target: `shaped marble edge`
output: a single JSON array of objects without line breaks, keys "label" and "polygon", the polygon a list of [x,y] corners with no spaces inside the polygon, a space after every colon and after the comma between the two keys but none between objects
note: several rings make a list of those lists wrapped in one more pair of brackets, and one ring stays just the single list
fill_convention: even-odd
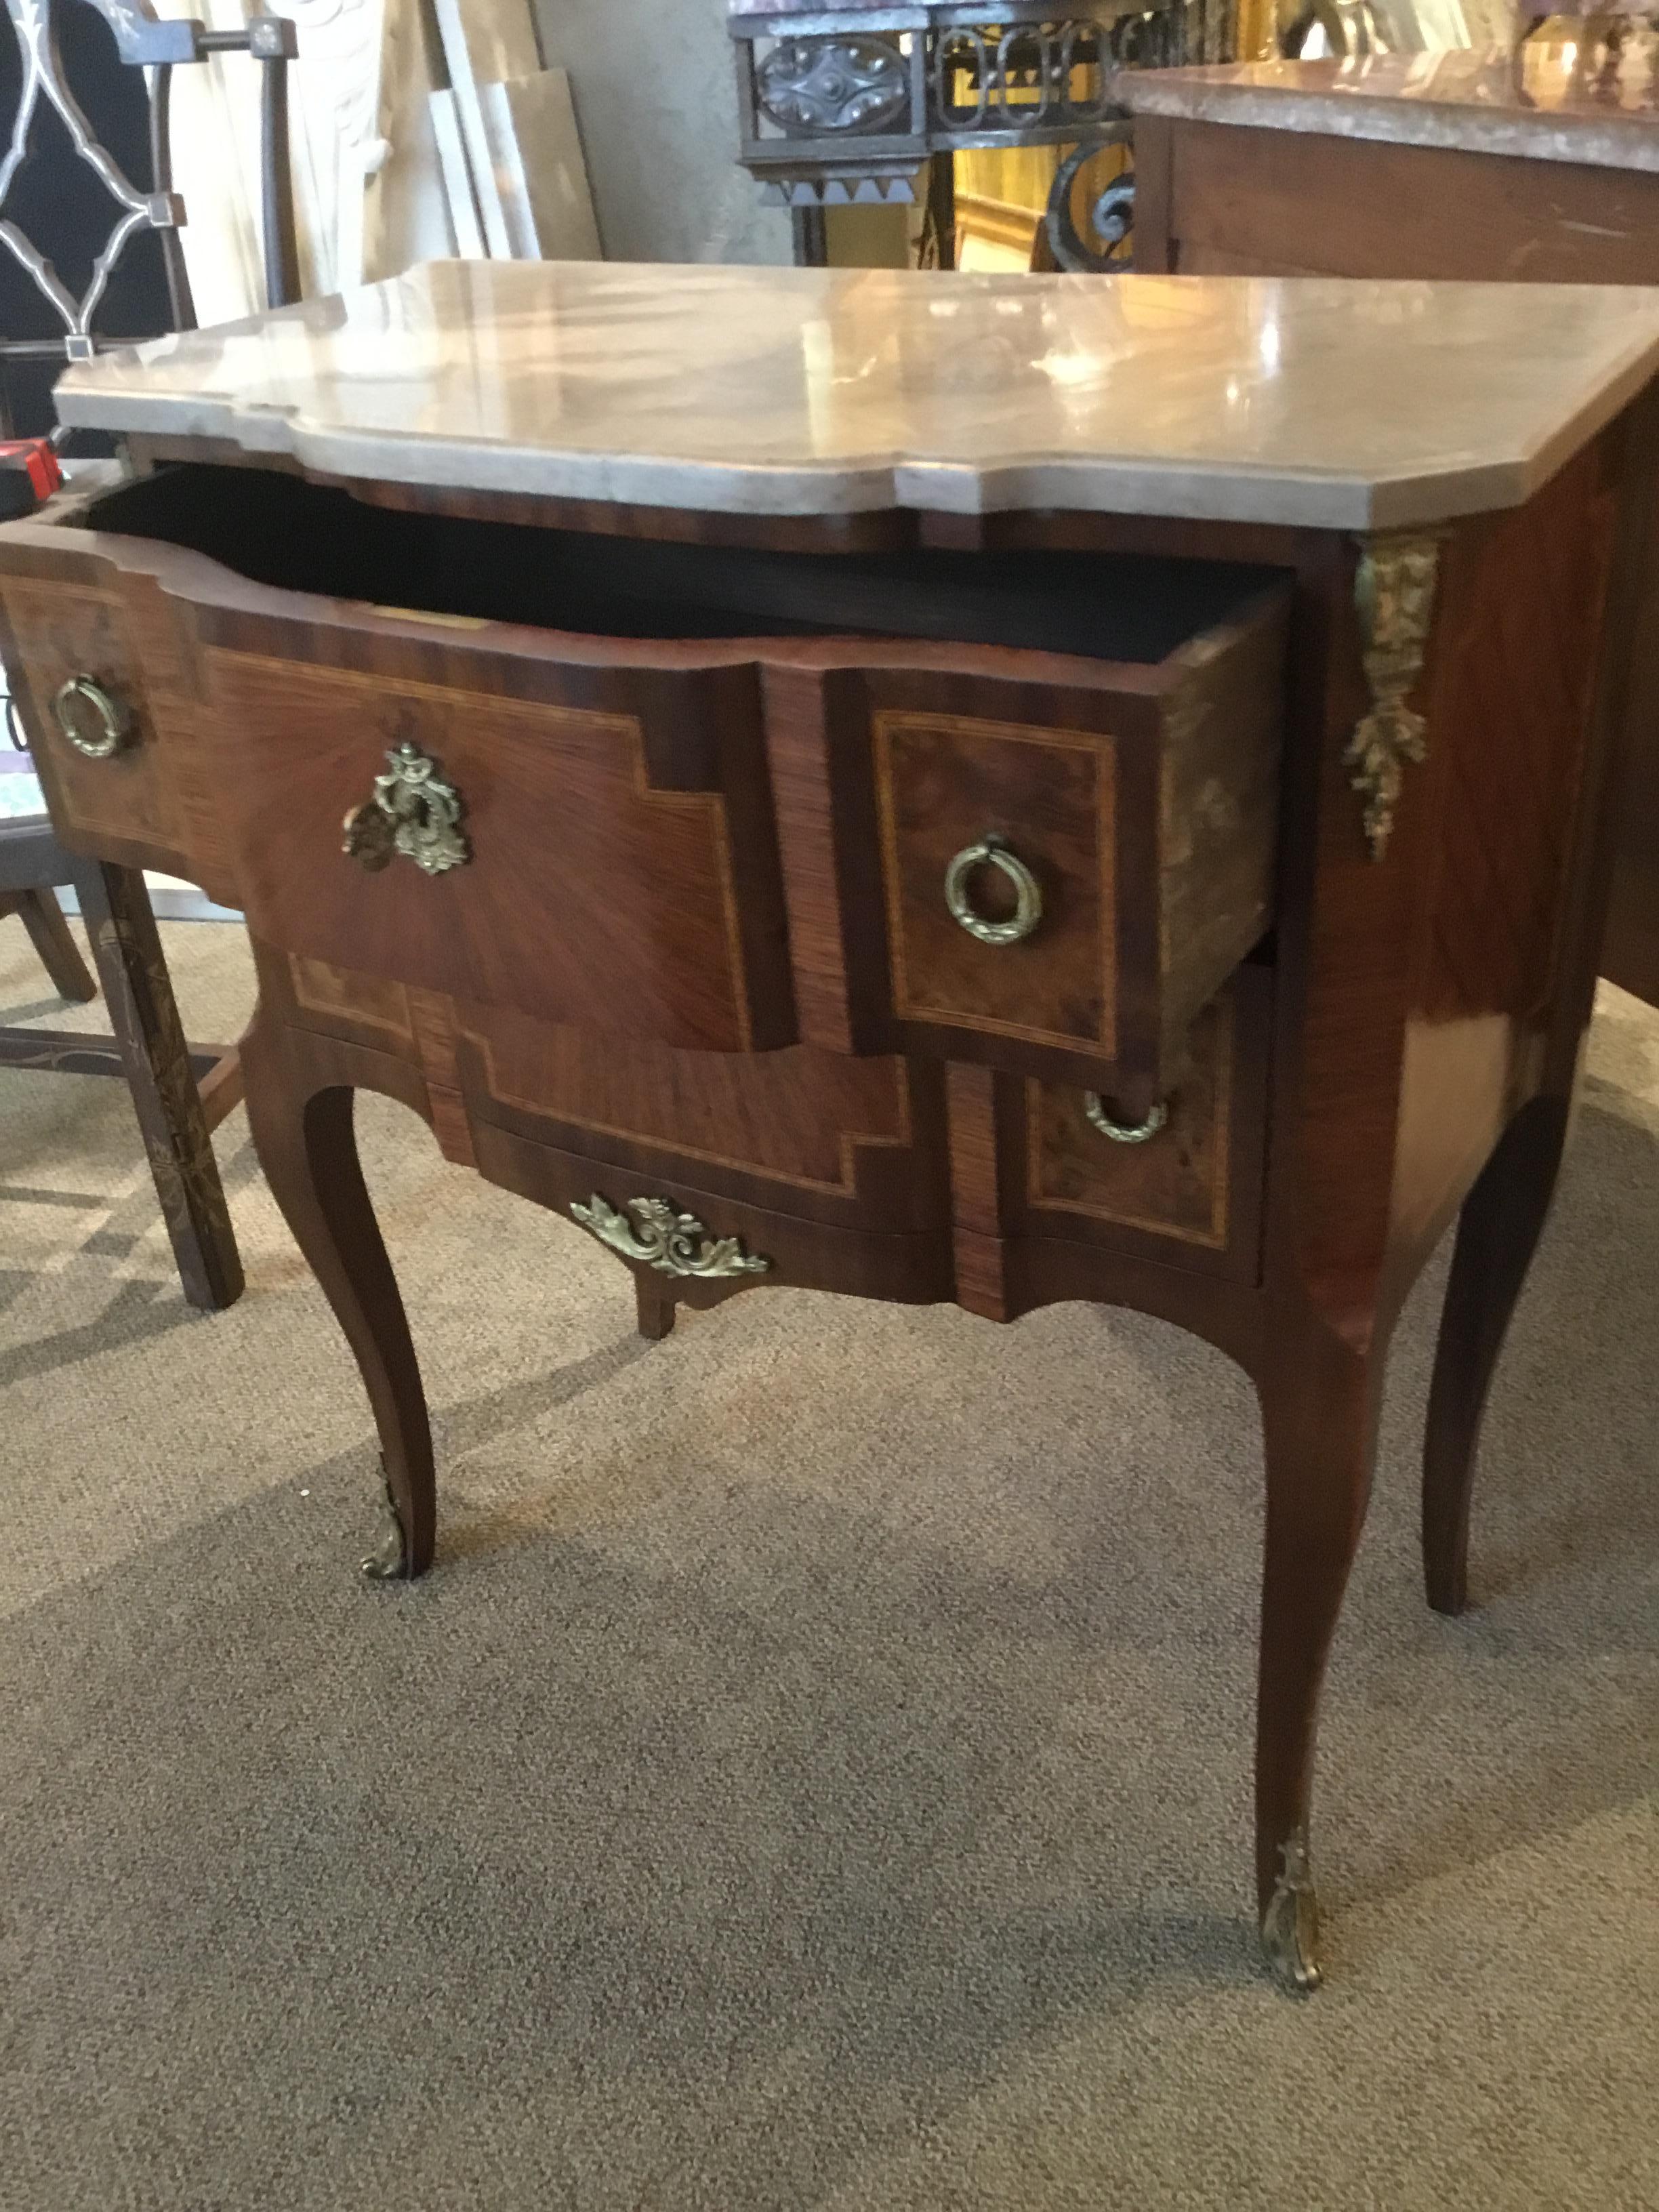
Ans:
[{"label": "shaped marble edge", "polygon": [[[1549,288],[1547,309],[1522,288],[1218,278],[945,278],[878,272],[696,270],[587,264],[436,264],[356,295],[106,355],[69,371],[57,394],[66,426],[215,441],[291,458],[318,475],[647,506],[777,515],[905,509],[965,514],[1051,507],[1354,531],[1419,526],[1522,503],[1635,395],[1659,368],[1659,297],[1629,287]],[[1017,340],[1065,337],[1063,308],[1075,310],[1073,377],[1093,370],[1097,388],[1082,392]],[[1437,428],[1431,395],[1490,357],[1493,393],[1463,392]],[[349,418],[404,405],[413,428]],[[231,389],[224,362],[240,343],[251,351]],[[988,372],[986,347],[1007,349],[1006,378]],[[1267,365],[1267,333],[1295,366]],[[1354,397],[1362,372],[1371,378],[1374,410]],[[1410,410],[1388,408],[1414,372]],[[1236,426],[1219,419],[1248,380]],[[1208,323],[1192,313],[1208,293],[1217,311]],[[1360,309],[1349,344],[1345,295]],[[1352,422],[1356,459],[1339,458]],[[708,395],[700,422],[686,392]],[[754,458],[727,458],[749,435]]]},{"label": "shaped marble edge", "polygon": [[1400,88],[1367,76],[1337,79],[1325,64],[1267,63],[1122,73],[1118,96],[1133,113],[1215,125],[1371,140],[1429,149],[1468,151],[1644,173],[1659,173],[1659,115],[1607,109],[1489,105],[1476,98]]}]

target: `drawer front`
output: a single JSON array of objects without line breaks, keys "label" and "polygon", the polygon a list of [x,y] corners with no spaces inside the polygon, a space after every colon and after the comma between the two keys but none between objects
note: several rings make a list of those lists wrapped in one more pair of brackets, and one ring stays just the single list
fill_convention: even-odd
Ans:
[{"label": "drawer front", "polygon": [[948,1222],[942,1071],[937,1064],[831,1054],[805,1045],[756,1055],[687,1053],[532,1023],[510,1012],[465,1008],[459,1015],[460,1057],[475,1114],[565,1151],[730,1195],[775,1212],[898,1234],[943,1229]]},{"label": "drawer front", "polygon": [[[897,1303],[939,1304],[951,1295],[951,1245],[945,1233],[888,1233],[868,1228],[844,1228],[793,1212],[769,1212],[692,1181],[668,1182],[661,1173],[598,1164],[587,1153],[567,1153],[489,1122],[476,1127],[477,1166],[488,1179],[574,1220],[604,1248],[629,1258],[636,1274],[659,1293],[668,1291],[678,1304],[705,1308],[762,1282],[775,1288],[799,1287]],[[650,1265],[645,1255],[661,1240],[650,1216],[663,1210],[691,1216],[690,1242],[704,1253],[714,1243],[727,1247],[737,1269],[708,1275],[665,1275]]]},{"label": "drawer front", "polygon": [[[877,1297],[932,1303],[950,1298],[952,1281],[941,1070],[936,1064],[853,1058],[800,1047],[751,1055],[679,1052],[560,1029],[281,951],[254,939],[266,1016],[364,1048],[362,1060],[398,1061],[419,1073],[429,1117],[447,1157],[549,1206],[634,1260],[647,1279],[688,1304],[708,1304],[758,1279]],[[737,1237],[746,1264],[706,1276],[644,1269],[636,1247],[650,1230],[638,1201],[694,1214],[708,1243]]]},{"label": "drawer front", "polygon": [[[834,825],[852,1033],[866,1042],[1055,1078],[1107,1064],[1122,1096],[1149,1105],[1178,1070],[1193,1021],[1264,936],[1273,915],[1286,606],[1267,593],[1155,666],[1138,667],[1031,654],[936,647],[927,665],[892,659],[828,676],[819,711],[828,791],[818,816]],[[773,739],[781,790],[809,718],[799,709]],[[805,841],[786,824],[792,868]]]},{"label": "drawer front", "polygon": [[[777,1047],[795,1036],[781,895],[753,671],[565,667],[551,658],[480,659],[472,684],[212,647],[205,655],[222,781],[230,802],[244,900],[254,931],[287,952],[559,1023],[704,1051],[742,1052]],[[436,791],[436,850],[386,848],[398,820],[430,824]],[[404,643],[395,652],[400,671],[417,656]],[[342,849],[348,817],[357,855]]]},{"label": "drawer front", "polygon": [[[179,817],[121,605],[114,595],[9,578],[3,584],[4,609],[11,635],[10,665],[25,713],[30,740],[59,832],[116,858],[173,854],[183,843]],[[100,750],[114,736],[114,750],[94,757],[73,742],[70,732]],[[111,702],[119,720],[118,734],[98,704],[99,695]],[[58,706],[66,685],[82,689]]]},{"label": "drawer front", "polygon": [[[905,1022],[974,1029],[1013,1039],[1114,1056],[1116,1049],[1116,963],[1112,896],[1117,772],[1113,739],[1084,732],[895,710],[876,715],[872,732],[895,1017]],[[1021,928],[1021,890],[1032,907],[1030,935],[999,943],[975,937],[962,914],[1000,931]],[[988,846],[996,840],[1000,857],[970,864],[960,857]]]},{"label": "drawer front", "polygon": [[1120,1121],[1111,1101],[1079,1085],[1029,1081],[1024,1087],[1024,1188],[1020,1209],[1026,1234],[1086,1239],[1149,1258],[1252,1281],[1259,1278],[1270,989],[1267,970],[1249,966],[1193,1025],[1187,1065],[1164,1108],[1146,1123]]},{"label": "drawer front", "polygon": [[802,1046],[751,1054],[697,1052],[536,1022],[508,1008],[480,1006],[313,960],[261,951],[262,998],[287,1023],[389,1054],[418,1067],[432,1097],[441,1137],[458,1123],[493,1123],[530,1141],[655,1178],[665,1189],[689,1184],[772,1212],[894,1235],[941,1231],[948,1222],[942,1071],[937,1063],[850,1056]]}]

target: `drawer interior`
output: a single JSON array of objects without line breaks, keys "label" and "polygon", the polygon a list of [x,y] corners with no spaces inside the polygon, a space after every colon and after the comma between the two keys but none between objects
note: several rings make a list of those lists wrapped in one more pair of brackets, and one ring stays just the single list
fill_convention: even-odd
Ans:
[{"label": "drawer interior", "polygon": [[922,548],[877,555],[817,555],[669,544],[380,508],[336,489],[270,470],[179,464],[118,489],[87,510],[88,527],[191,549],[263,585],[426,611],[605,635],[656,640],[858,634],[1042,651],[1153,665],[1223,620],[1276,577],[1277,571],[1235,564],[1107,554],[957,553]]}]

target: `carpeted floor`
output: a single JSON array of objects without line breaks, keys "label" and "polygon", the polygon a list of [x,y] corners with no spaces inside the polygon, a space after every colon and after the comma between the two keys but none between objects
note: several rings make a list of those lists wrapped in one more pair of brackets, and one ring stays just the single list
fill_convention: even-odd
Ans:
[{"label": "carpeted floor", "polygon": [[[1219,1355],[1145,1319],[1067,1306],[1001,1333],[962,1316],[762,1294],[642,1346],[625,1274],[578,1232],[445,1166],[412,1118],[371,1101],[365,1146],[425,1358],[442,1455],[440,1570],[418,1589],[375,1593],[355,1578],[376,1486],[368,1414],[343,1345],[264,1192],[240,1113],[219,1139],[251,1284],[234,1312],[207,1320],[181,1304],[119,1085],[49,1076],[0,1079],[0,2204],[8,2212],[1097,2212],[1097,2209],[1659,2207],[1659,1020],[1626,1000],[1604,1008],[1577,1147],[1490,1420],[1476,1536],[1477,1613],[1449,1625],[1419,1595],[1413,1466],[1440,1273],[1420,1289],[1400,1337],[1378,1493],[1333,1674],[1318,1831],[1331,1984],[1296,2007],[1259,1978],[1244,1888],[1260,1473],[1252,1397]],[[196,1032],[234,1032],[249,992],[239,933],[209,924],[167,933]],[[0,928],[0,1019],[40,1019],[45,993],[20,928]]]}]

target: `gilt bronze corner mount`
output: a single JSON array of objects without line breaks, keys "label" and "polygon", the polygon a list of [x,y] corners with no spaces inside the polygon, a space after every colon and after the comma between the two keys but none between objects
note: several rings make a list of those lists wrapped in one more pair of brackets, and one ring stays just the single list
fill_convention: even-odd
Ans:
[{"label": "gilt bronze corner mount", "polygon": [[1364,830],[1373,861],[1387,857],[1407,768],[1427,758],[1428,727],[1425,718],[1408,703],[1424,669],[1436,603],[1443,538],[1437,533],[1404,531],[1372,533],[1361,540],[1354,594],[1370,708],[1357,726],[1344,757],[1352,785],[1364,800]]}]

